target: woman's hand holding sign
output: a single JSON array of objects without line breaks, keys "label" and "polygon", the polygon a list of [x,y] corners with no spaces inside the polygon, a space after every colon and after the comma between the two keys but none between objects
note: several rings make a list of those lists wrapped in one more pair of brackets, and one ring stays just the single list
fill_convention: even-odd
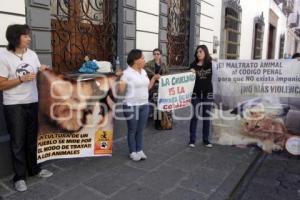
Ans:
[{"label": "woman's hand holding sign", "polygon": [[149,89],[151,89],[156,81],[160,81],[159,80],[161,76],[158,74],[157,74],[155,75],[151,78],[151,80],[149,85]]},{"label": "woman's hand holding sign", "polygon": [[36,79],[36,75],[38,74],[35,73],[30,73],[19,77],[19,80],[22,82],[28,82]]},{"label": "woman's hand holding sign", "polygon": [[44,71],[51,68],[49,67],[51,66],[45,65],[44,65],[42,64],[39,69],[40,71]]},{"label": "woman's hand holding sign", "polygon": [[152,79],[154,79],[156,81],[157,80],[158,82],[161,76],[159,75],[161,74],[158,74],[154,75]]}]

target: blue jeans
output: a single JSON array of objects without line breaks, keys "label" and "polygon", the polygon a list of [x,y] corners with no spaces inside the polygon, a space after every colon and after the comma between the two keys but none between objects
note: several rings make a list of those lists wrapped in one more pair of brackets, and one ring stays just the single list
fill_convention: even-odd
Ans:
[{"label": "blue jeans", "polygon": [[146,104],[145,105],[135,106],[131,106],[123,105],[124,112],[124,116],[125,116],[127,121],[128,133],[127,138],[129,150],[130,153],[134,152],[138,152],[143,150],[143,131],[146,126],[148,119],[149,110],[149,106],[150,105]]},{"label": "blue jeans", "polygon": [[[190,123],[190,139],[189,143],[192,144],[190,143],[194,144],[196,141],[197,125],[199,117],[203,117],[205,119],[202,119],[203,123],[202,132],[202,137],[203,143],[209,143],[209,137],[211,120],[210,119],[206,119],[210,117],[209,111],[211,111],[211,109],[213,101],[212,99],[202,98],[203,99],[197,98],[196,98],[192,100],[193,111],[193,115],[191,120]],[[202,113],[200,113],[200,110],[202,106]]]}]

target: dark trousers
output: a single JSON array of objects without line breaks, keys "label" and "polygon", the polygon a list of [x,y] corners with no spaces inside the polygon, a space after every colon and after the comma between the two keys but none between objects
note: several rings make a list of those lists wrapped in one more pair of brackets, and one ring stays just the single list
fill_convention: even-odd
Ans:
[{"label": "dark trousers", "polygon": [[39,165],[37,163],[37,144],[38,122],[38,103],[32,103],[30,104],[6,105],[5,104],[4,109],[5,117],[8,131],[10,135],[10,139],[11,145],[13,166],[15,174],[14,178],[14,182],[26,179],[26,172],[28,169],[28,174],[31,176],[38,174],[41,170]]},{"label": "dark trousers", "polygon": [[[190,143],[194,144],[196,141],[196,137],[198,120],[199,118],[201,119],[202,118],[203,125],[202,130],[202,139],[204,143],[209,143],[209,137],[211,120],[207,118],[210,118],[209,111],[211,111],[213,99],[201,98],[194,98],[192,101],[193,110],[193,114],[192,118],[190,122]],[[202,106],[202,113],[200,113],[201,108]]]}]

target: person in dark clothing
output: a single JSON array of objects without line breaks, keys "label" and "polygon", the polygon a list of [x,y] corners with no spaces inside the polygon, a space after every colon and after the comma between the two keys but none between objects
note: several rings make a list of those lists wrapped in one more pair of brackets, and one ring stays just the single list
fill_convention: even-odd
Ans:
[{"label": "person in dark clothing", "polygon": [[40,165],[37,162],[37,145],[38,123],[38,94],[36,78],[38,71],[42,71],[47,69],[47,66],[41,65],[36,53],[28,48],[31,42],[29,25],[14,24],[9,26],[6,31],[6,37],[8,42],[7,49],[0,52],[0,89],[3,93],[4,114],[8,131],[10,135],[10,140],[12,155],[12,161],[15,174],[13,179],[15,188],[18,191],[23,192],[27,190],[27,186],[25,181],[27,173],[31,176],[36,176],[44,178],[50,177],[53,173],[45,169],[41,169]]},{"label": "person in dark clothing", "polygon": [[[154,120],[155,128],[159,130],[167,130],[171,129],[172,125],[173,118],[172,117],[172,112],[163,112],[156,109],[158,95],[159,81],[156,81],[156,82],[152,89],[150,90],[149,95],[150,109],[150,115],[152,115]],[[160,49],[157,48],[152,51],[153,55],[153,60],[150,61],[145,64],[145,69],[150,80],[154,75],[158,74],[162,76],[165,75],[169,74],[168,68],[166,64],[161,60],[162,52]],[[164,123],[163,117],[164,118],[168,118],[168,120],[166,120],[170,123]]]},{"label": "person in dark clothing", "polygon": [[[203,45],[199,45],[196,50],[194,55],[195,59],[190,65],[190,70],[196,74],[196,80],[194,88],[192,102],[193,110],[193,114],[192,118],[190,122],[190,136],[189,147],[195,147],[197,127],[198,120],[200,116],[203,122],[202,135],[203,144],[207,147],[213,147],[209,140],[210,126],[211,123],[209,117],[210,117],[209,113],[211,109],[213,101],[213,97],[212,74],[212,59],[209,53],[207,46]],[[202,114],[200,112],[202,106]]]}]

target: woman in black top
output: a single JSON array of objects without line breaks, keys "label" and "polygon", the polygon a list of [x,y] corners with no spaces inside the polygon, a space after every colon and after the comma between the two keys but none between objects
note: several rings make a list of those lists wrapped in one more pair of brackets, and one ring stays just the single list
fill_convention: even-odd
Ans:
[{"label": "woman in black top", "polygon": [[[207,147],[212,147],[212,145],[209,141],[210,123],[210,117],[209,113],[211,109],[213,100],[212,72],[212,59],[208,51],[207,46],[203,45],[199,45],[195,52],[195,59],[190,65],[190,70],[196,73],[196,80],[194,88],[193,96],[192,100],[193,110],[193,116],[190,122],[190,136],[189,147],[195,147],[196,138],[197,126],[198,119],[202,119],[203,123],[202,134],[203,144]],[[202,105],[202,113],[199,112]]]}]

